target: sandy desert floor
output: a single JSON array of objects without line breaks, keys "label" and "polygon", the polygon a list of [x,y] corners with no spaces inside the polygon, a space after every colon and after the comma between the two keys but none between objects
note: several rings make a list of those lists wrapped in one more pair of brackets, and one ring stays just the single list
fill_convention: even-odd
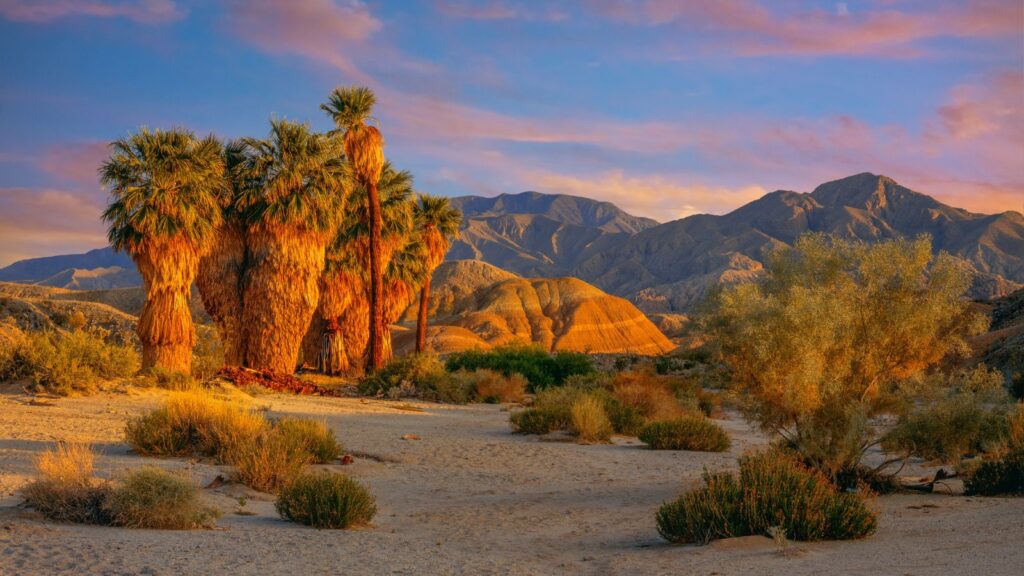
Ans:
[{"label": "sandy desert floor", "polygon": [[[49,406],[31,405],[29,396],[10,391],[0,394],[0,575],[42,574],[259,575],[296,574],[595,574],[718,574],[913,574],[1020,574],[1024,563],[1024,499],[984,499],[939,495],[899,495],[879,498],[880,530],[870,539],[853,542],[792,543],[789,554],[779,554],[769,538],[751,537],[720,541],[704,547],[668,545],[657,536],[653,514],[661,503],[698,484],[703,466],[734,468],[736,455],[765,442],[737,418],[721,422],[735,439],[731,453],[656,452],[644,449],[636,440],[620,439],[613,445],[583,446],[510,434],[506,412],[497,406],[456,407],[422,404],[423,412],[409,411],[392,402],[262,395],[253,401],[274,413],[326,418],[350,452],[359,453],[354,464],[338,468],[366,483],[377,497],[379,511],[372,527],[355,531],[320,531],[279,520],[270,497],[233,485],[204,490],[205,498],[225,510],[216,530],[179,532],[52,524],[21,506],[17,490],[31,478],[33,456],[59,440],[88,440],[101,452],[100,473],[112,477],[127,468],[151,464],[190,471],[203,486],[227,470],[200,461],[143,459],[130,453],[120,436],[126,419],[160,403],[161,393],[103,394],[84,398],[54,399]],[[248,515],[237,515],[239,496],[245,496]],[[402,440],[405,434],[418,434],[421,440]]]}]

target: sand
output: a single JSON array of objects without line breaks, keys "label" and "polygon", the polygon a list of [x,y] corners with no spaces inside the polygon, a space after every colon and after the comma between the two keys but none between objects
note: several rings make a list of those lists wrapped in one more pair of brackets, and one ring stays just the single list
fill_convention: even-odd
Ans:
[{"label": "sand", "polygon": [[[0,574],[306,575],[323,574],[594,574],[719,574],[982,574],[989,576],[1020,574],[1024,563],[1024,499],[980,498],[940,495],[898,495],[879,498],[880,529],[872,538],[854,542],[792,543],[786,554],[779,554],[771,540],[758,536],[720,541],[704,547],[670,545],[659,539],[654,526],[654,510],[686,488],[697,486],[703,466],[734,468],[736,455],[765,442],[737,417],[720,422],[735,439],[730,453],[657,452],[644,449],[635,439],[617,438],[614,445],[584,446],[511,434],[502,407],[482,405],[459,407],[419,404],[423,412],[403,410],[398,402],[263,395],[254,400],[274,413],[326,418],[350,451],[361,454],[351,466],[330,466],[356,477],[376,494],[379,511],[372,527],[353,531],[320,531],[279,520],[271,498],[235,485],[203,490],[205,498],[225,511],[215,531],[164,531],[53,524],[21,506],[17,490],[31,478],[33,457],[59,439],[91,441],[102,454],[97,463],[102,475],[115,476],[127,468],[151,464],[188,471],[204,485],[228,469],[184,459],[150,460],[132,455],[120,436],[125,419],[158,404],[163,393],[103,394],[81,398],[54,399],[51,406],[29,405],[30,396],[8,391],[0,394]],[[237,515],[239,496],[246,496],[245,515]],[[421,440],[402,440],[406,434],[420,435]]]}]

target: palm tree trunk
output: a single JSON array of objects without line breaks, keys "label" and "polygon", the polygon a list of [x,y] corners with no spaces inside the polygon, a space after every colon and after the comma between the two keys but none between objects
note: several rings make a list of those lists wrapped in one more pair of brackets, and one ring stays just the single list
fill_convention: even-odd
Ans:
[{"label": "palm tree trunk", "polygon": [[231,221],[224,223],[218,230],[214,247],[200,260],[196,283],[205,308],[217,327],[224,350],[224,361],[227,366],[241,366],[245,360],[244,347],[245,336],[242,321],[242,303],[241,280],[244,272],[246,251],[244,231],[240,223]]},{"label": "palm tree trunk", "polygon": [[191,294],[191,285],[197,273],[199,256],[191,245],[181,238],[164,241],[155,241],[135,255],[134,260],[145,283],[146,301],[140,314],[137,330],[143,350],[142,369],[157,368],[190,374],[195,333],[189,305]]},{"label": "palm tree trunk", "polygon": [[425,279],[421,290],[418,314],[416,344],[416,352],[421,353],[425,351],[425,340],[427,324],[427,317],[428,305],[431,282],[431,276],[429,273]]},{"label": "palm tree trunk", "polygon": [[370,316],[369,335],[370,339],[369,362],[369,370],[374,371],[380,369],[384,363],[384,351],[383,332],[386,328],[384,324],[383,311],[383,284],[381,254],[382,217],[379,196],[376,182],[370,182],[368,187],[369,195],[370,237],[369,247],[370,255]]},{"label": "palm tree trunk", "polygon": [[251,228],[248,235],[249,265],[246,270],[243,321],[246,338],[245,342],[246,366],[253,369],[290,374],[296,369],[303,340],[319,301],[320,287],[318,282],[324,266],[326,242],[323,235],[279,225],[261,224]]}]

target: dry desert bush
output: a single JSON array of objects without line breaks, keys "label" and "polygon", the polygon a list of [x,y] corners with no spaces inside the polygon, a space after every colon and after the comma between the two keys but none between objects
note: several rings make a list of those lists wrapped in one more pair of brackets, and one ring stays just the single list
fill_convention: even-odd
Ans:
[{"label": "dry desert bush", "polygon": [[651,422],[643,427],[638,436],[640,440],[647,444],[650,448],[658,450],[682,450],[716,452],[727,451],[731,444],[729,437],[721,427],[702,415],[689,415],[669,420]]},{"label": "dry desert bush", "polygon": [[36,459],[36,467],[39,478],[27,485],[23,491],[26,502],[45,517],[53,521],[97,524],[109,524],[109,517],[105,505],[110,489],[110,485],[93,477],[94,455],[88,445],[76,443],[60,443],[52,450],[45,452]]},{"label": "dry desert bush", "polygon": [[758,534],[767,535],[770,529],[781,530],[793,540],[851,539],[866,537],[877,529],[877,517],[862,493],[841,492],[822,473],[806,467],[787,455],[775,450],[741,457],[739,478],[731,474],[705,471],[703,487],[683,494],[678,500],[663,505],[655,516],[659,534],[671,542],[704,544],[715,539]]},{"label": "dry desert bush", "polygon": [[129,472],[120,483],[108,493],[105,505],[112,524],[132,528],[171,529],[175,530],[211,527],[220,514],[218,509],[204,505],[201,500],[199,487],[191,480],[180,475],[156,467],[146,467]]},{"label": "dry desert bush", "polygon": [[332,431],[322,422],[288,418],[272,424],[258,412],[215,398],[205,391],[173,393],[162,407],[130,421],[126,426],[126,438],[137,452],[146,456],[174,456],[197,455],[214,457],[220,462],[236,467],[236,476],[239,481],[257,490],[275,492],[296,478],[310,463],[334,461],[340,454],[341,449]]}]

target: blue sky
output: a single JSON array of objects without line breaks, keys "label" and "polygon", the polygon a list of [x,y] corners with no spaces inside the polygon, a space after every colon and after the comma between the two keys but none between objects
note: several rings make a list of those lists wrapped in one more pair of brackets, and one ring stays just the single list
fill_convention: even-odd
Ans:
[{"label": "blue sky", "polygon": [[105,244],[99,214],[106,199],[94,176],[109,141],[139,128],[178,125],[228,138],[266,133],[270,116],[306,121],[323,130],[331,126],[318,107],[335,85],[369,84],[379,95],[378,117],[394,164],[414,171],[419,189],[445,195],[494,194],[530,189],[610,200],[631,212],[665,221],[699,212],[723,213],[776,188],[806,191],[825,181],[864,171],[882,173],[951,204],[982,212],[1024,209],[1024,5],[1019,0],[811,2],[798,0],[758,1],[594,0],[585,2],[272,0],[191,2],[184,0],[0,0],[0,50],[4,81],[0,95],[0,266],[20,258],[87,249]]}]

